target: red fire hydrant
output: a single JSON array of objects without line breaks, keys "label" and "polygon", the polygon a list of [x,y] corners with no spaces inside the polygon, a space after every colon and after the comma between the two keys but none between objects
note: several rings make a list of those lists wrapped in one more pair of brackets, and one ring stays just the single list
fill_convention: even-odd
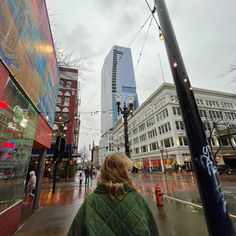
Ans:
[{"label": "red fire hydrant", "polygon": [[157,206],[163,206],[163,198],[162,195],[163,197],[163,192],[161,190],[160,186],[157,184],[156,183],[155,192],[156,198]]}]

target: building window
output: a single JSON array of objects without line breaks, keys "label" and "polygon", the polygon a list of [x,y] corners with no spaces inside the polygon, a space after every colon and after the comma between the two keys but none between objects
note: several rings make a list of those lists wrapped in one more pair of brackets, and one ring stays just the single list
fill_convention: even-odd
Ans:
[{"label": "building window", "polygon": [[156,116],[158,122],[166,118],[167,116],[168,118],[168,112],[167,108],[165,109],[156,115]]},{"label": "building window", "polygon": [[163,134],[168,132],[171,131],[171,126],[169,122],[163,125],[158,128],[159,130],[159,134]]},{"label": "building window", "polygon": [[144,134],[139,137],[141,143],[142,142],[144,141],[147,140],[147,137],[146,133]]},{"label": "building window", "polygon": [[55,121],[59,120],[60,112],[56,112],[55,115]]},{"label": "building window", "polygon": [[64,106],[69,106],[70,102],[70,97],[64,97]]},{"label": "building window", "polygon": [[60,87],[64,87],[64,80],[60,80]]},{"label": "building window", "polygon": [[181,115],[181,112],[180,107],[172,107],[173,111],[173,114],[176,115]]},{"label": "building window", "polygon": [[183,136],[178,138],[179,142],[179,146],[188,146],[188,140],[186,136]]},{"label": "building window", "polygon": [[179,130],[184,130],[184,126],[183,121],[175,121],[176,129]]},{"label": "building window", "polygon": [[154,129],[148,132],[148,138],[150,139],[157,136],[157,132],[156,129]]},{"label": "building window", "polygon": [[61,105],[62,99],[61,95],[60,97],[59,95],[57,99],[57,104]]},{"label": "building window", "polygon": [[133,129],[132,134],[132,135],[136,135],[138,133],[138,129],[137,128]]},{"label": "building window", "polygon": [[150,118],[147,122],[146,121],[147,127],[149,127],[155,124],[155,117]]},{"label": "building window", "polygon": [[139,148],[134,148],[134,154],[139,154]]},{"label": "building window", "polygon": [[220,137],[221,143],[223,146],[228,146],[229,144],[229,142],[227,138],[225,137]]},{"label": "building window", "polygon": [[69,80],[67,81],[66,82],[66,88],[71,88],[72,83],[73,82]]},{"label": "building window", "polygon": [[139,131],[143,131],[145,128],[145,123],[141,124],[139,127]]},{"label": "building window", "polygon": [[142,146],[141,147],[141,153],[148,152],[148,146],[146,145]]},{"label": "building window", "polygon": [[166,148],[171,147],[175,146],[174,145],[174,142],[172,137],[170,138],[168,138],[161,141],[161,145]]},{"label": "building window", "polygon": [[150,151],[154,151],[158,149],[159,148],[158,143],[159,142],[154,142],[156,143],[152,143],[149,145]]},{"label": "building window", "polygon": [[63,112],[62,114],[62,118],[64,122],[65,121],[68,120],[69,116],[69,113],[67,113]]},{"label": "building window", "polygon": [[137,138],[134,138],[133,140],[133,144],[138,144],[139,142],[138,136]]}]

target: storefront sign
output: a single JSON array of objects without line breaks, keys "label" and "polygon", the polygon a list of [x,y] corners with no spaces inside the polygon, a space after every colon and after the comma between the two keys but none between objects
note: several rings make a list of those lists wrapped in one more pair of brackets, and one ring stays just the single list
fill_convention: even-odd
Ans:
[{"label": "storefront sign", "polygon": [[9,104],[6,102],[2,100],[0,100],[0,109],[8,109],[9,108]]},{"label": "storefront sign", "polygon": [[14,150],[16,146],[16,143],[8,141],[6,141],[2,143],[1,147],[3,151]]}]

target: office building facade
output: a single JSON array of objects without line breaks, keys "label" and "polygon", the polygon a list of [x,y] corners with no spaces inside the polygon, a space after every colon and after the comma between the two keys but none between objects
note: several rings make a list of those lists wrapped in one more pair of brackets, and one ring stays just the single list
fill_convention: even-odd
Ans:
[{"label": "office building facade", "polygon": [[[185,165],[187,170],[192,170],[193,168],[187,139],[176,92],[174,84],[164,83],[138,108],[128,120],[129,138],[131,158],[137,167],[147,169],[161,169],[161,160],[163,160],[164,168],[166,169],[175,165]],[[212,149],[216,164],[221,164],[225,163],[235,165],[235,155],[234,150],[236,146],[235,124],[236,114],[236,101],[235,94],[226,93],[204,89],[196,88],[193,89],[201,118],[205,129],[206,135],[209,139],[209,144]],[[123,139],[124,141],[123,123],[121,119],[113,128],[113,150],[117,151],[124,152]]]},{"label": "office building facade", "polygon": [[136,85],[134,73],[132,57],[131,53],[131,49],[119,46],[113,46],[113,47],[105,59],[102,70],[101,89],[101,108],[102,112],[101,117],[101,132],[102,134],[111,128],[112,128],[118,119],[117,109],[116,102],[116,94],[120,94],[122,97],[121,106],[123,107],[124,102],[127,103],[128,96],[134,96],[134,109],[138,108],[138,99],[136,91]]},{"label": "office building facade", "polygon": [[119,117],[118,117],[116,101],[116,94],[120,94],[122,96],[121,105],[122,109],[125,102],[128,106],[127,101],[129,96],[134,96],[134,110],[139,106],[138,97],[136,91],[136,85],[133,64],[131,52],[131,49],[119,46],[113,46],[106,58],[105,57],[104,63],[102,68],[101,83],[101,139],[99,145],[101,147],[99,151],[99,156],[102,160],[106,156],[107,150],[110,144],[111,137],[110,130],[114,125],[117,121]]}]

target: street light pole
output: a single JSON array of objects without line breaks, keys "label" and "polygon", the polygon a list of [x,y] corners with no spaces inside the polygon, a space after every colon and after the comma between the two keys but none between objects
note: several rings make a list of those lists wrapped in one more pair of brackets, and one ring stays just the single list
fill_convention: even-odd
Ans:
[{"label": "street light pole", "polygon": [[125,154],[130,158],[129,146],[128,131],[128,120],[127,122],[128,114],[126,104],[124,104],[123,110],[124,126],[124,131],[125,147]]},{"label": "street light pole", "polygon": [[165,2],[165,0],[155,0],[155,5],[160,23],[160,38],[164,39],[166,49],[176,89],[179,99],[179,103],[189,142],[189,146],[196,173],[197,181],[206,219],[208,230],[210,236],[234,236],[235,232],[229,215],[227,204],[224,197],[216,168],[213,163],[213,157],[206,137],[192,89],[182,57],[175,35]]},{"label": "street light pole", "polygon": [[124,103],[123,110],[120,106],[121,102],[121,96],[120,94],[116,94],[116,100],[118,116],[121,113],[123,115],[124,121],[124,133],[125,149],[125,153],[128,158],[130,158],[129,144],[128,133],[128,116],[131,115],[132,117],[133,107],[134,97],[129,95],[128,100],[129,107],[127,109],[126,103]]},{"label": "street light pole", "polygon": [[164,151],[162,145],[159,150],[160,150],[161,156],[161,168],[163,173],[165,173],[164,165],[163,160],[164,159],[163,154]]},{"label": "street light pole", "polygon": [[52,194],[56,193],[55,192],[56,186],[56,181],[58,165],[60,161],[61,157],[61,156],[64,152],[65,146],[66,145],[65,138],[62,138],[62,131],[63,131],[65,126],[71,119],[70,117],[70,119],[62,123],[60,127],[59,128],[59,136],[57,137],[56,144],[56,149],[54,154],[55,162],[54,168],[53,179]]}]

